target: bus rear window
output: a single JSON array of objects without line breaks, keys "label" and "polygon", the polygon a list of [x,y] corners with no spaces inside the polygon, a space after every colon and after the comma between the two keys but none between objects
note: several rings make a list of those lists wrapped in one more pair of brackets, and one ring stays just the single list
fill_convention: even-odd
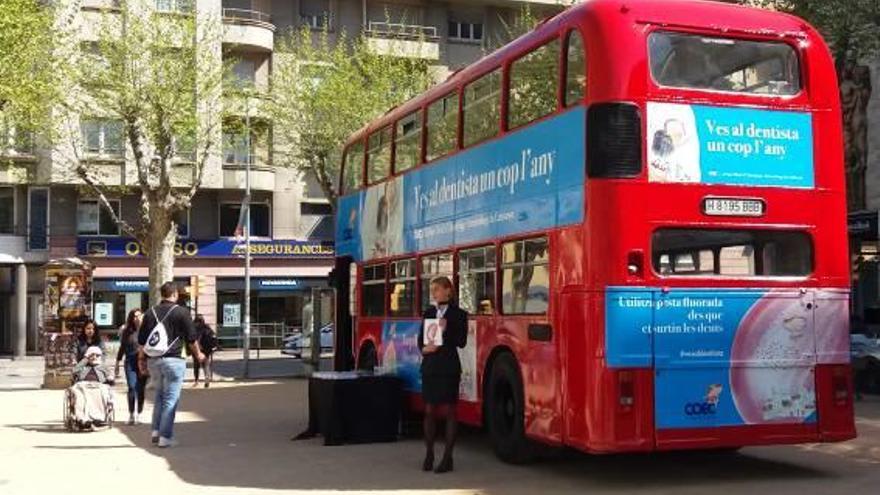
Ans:
[{"label": "bus rear window", "polygon": [[649,38],[651,72],[655,81],[662,86],[766,95],[795,95],[801,90],[799,64],[796,51],[789,45],[779,42],[750,41],[666,32],[655,32]]},{"label": "bus rear window", "polygon": [[659,275],[667,276],[778,277],[801,276],[809,275],[813,269],[813,246],[809,235],[801,232],[689,229],[661,229],[654,233],[652,247],[652,257],[654,269]]}]

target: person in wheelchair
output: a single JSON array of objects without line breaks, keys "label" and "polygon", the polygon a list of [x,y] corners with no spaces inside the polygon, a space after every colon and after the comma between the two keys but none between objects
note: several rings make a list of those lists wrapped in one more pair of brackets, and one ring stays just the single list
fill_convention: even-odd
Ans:
[{"label": "person in wheelchair", "polygon": [[98,346],[92,346],[87,349],[83,359],[74,367],[71,386],[65,393],[65,423],[71,432],[77,427],[81,430],[111,425],[113,420],[113,392],[114,374],[101,364],[103,352]]},{"label": "person in wheelchair", "polygon": [[115,377],[101,362],[103,355],[103,351],[98,346],[91,346],[85,351],[85,356],[75,367],[73,371],[73,378],[74,384],[81,381],[94,382],[110,385],[114,385],[115,381]]}]

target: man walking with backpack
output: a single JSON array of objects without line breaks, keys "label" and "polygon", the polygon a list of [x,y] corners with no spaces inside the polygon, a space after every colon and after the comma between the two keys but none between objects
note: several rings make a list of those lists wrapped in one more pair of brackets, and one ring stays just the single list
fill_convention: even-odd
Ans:
[{"label": "man walking with backpack", "polygon": [[157,389],[154,405],[151,438],[152,442],[162,448],[174,446],[173,429],[176,411],[179,401],[186,369],[186,361],[182,355],[183,346],[188,345],[193,356],[200,362],[204,362],[205,358],[199,347],[196,331],[187,308],[178,306],[178,290],[174,282],[167,282],[160,287],[162,302],[145,313],[138,338],[143,353],[147,356],[150,375]]}]

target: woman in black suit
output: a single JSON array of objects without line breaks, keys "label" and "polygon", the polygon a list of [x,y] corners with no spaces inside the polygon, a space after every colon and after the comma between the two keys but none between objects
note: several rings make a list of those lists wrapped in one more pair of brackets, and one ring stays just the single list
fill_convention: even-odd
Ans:
[{"label": "woman in black suit", "polygon": [[[426,455],[423,464],[423,470],[441,473],[452,471],[453,467],[452,453],[457,433],[456,405],[458,400],[461,366],[457,349],[465,347],[467,341],[468,313],[457,306],[453,300],[453,285],[448,277],[438,277],[431,281],[431,294],[436,306],[426,310],[423,316],[423,322],[419,337],[419,346],[423,356],[421,365],[422,383],[422,395],[425,403],[424,428]],[[446,418],[446,433],[444,454],[440,464],[434,470],[434,445],[438,413]],[[426,344],[424,336],[425,327],[424,320],[438,319],[442,337],[442,346]]]}]

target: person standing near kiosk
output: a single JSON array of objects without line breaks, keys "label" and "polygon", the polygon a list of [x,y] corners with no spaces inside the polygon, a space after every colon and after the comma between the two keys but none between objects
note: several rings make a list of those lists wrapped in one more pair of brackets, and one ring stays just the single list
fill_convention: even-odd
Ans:
[{"label": "person standing near kiosk", "polygon": [[[457,348],[464,348],[467,342],[468,313],[459,307],[453,300],[453,284],[448,277],[437,277],[431,281],[431,293],[435,306],[425,311],[419,338],[419,347],[423,355],[421,367],[422,381],[422,392],[425,404],[424,431],[426,454],[423,464],[423,470],[444,473],[453,470],[453,450],[457,434],[457,418],[456,413],[461,375],[461,366]],[[434,445],[438,415],[446,418],[445,447],[443,458],[438,466],[434,469]]]}]

